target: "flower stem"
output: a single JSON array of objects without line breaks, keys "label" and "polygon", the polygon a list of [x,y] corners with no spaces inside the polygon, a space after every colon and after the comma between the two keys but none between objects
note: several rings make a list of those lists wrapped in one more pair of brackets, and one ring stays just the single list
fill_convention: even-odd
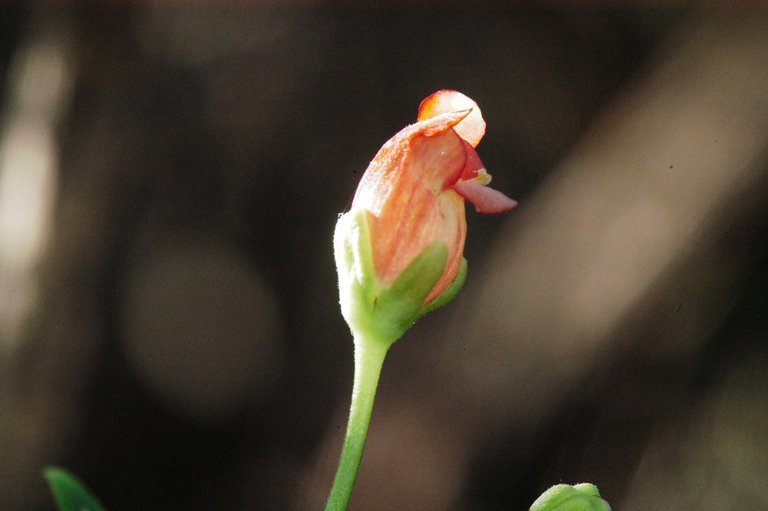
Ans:
[{"label": "flower stem", "polygon": [[381,369],[390,344],[367,339],[360,336],[355,336],[355,370],[349,418],[341,455],[334,481],[324,511],[346,511],[349,502],[362,457]]}]

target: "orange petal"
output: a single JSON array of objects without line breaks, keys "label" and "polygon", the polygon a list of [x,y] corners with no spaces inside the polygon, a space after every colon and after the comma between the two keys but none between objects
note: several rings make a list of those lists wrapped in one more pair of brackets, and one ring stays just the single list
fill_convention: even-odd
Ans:
[{"label": "orange petal", "polygon": [[485,133],[486,124],[484,120],[480,109],[475,101],[460,92],[452,90],[441,90],[434,93],[422,101],[419,108],[418,120],[422,121],[445,113],[471,110],[470,114],[454,127],[459,136],[474,147],[478,145]]},{"label": "orange petal", "polygon": [[444,289],[454,278],[460,266],[466,229],[463,199],[451,191],[441,192],[445,172],[458,176],[464,165],[465,153],[461,140],[451,129],[441,134],[430,136],[417,136],[406,139],[408,143],[388,144],[372,162],[368,176],[372,180],[359,188],[353,206],[367,209],[372,215],[369,220],[374,262],[379,278],[388,283],[392,282],[415,257],[429,244],[435,241],[444,241],[449,251],[446,271],[436,288]]},{"label": "orange petal", "polygon": [[[462,173],[466,156],[465,144],[452,128],[466,117],[467,111],[442,114],[406,127],[385,143],[371,162],[359,184],[351,208],[363,208],[379,215],[382,206],[394,189],[405,189],[399,182],[405,179],[409,186],[418,186],[436,193],[449,187],[459,179]],[[424,138],[429,139],[429,151],[420,151],[410,154],[414,140]],[[411,170],[417,167],[412,160],[417,153],[415,160],[423,160],[417,171]],[[424,163],[430,159],[435,160],[444,159],[441,163],[434,161],[430,164]]]},{"label": "orange petal", "polygon": [[[484,169],[485,167],[479,156],[472,145],[463,140],[466,153],[466,160],[464,168],[459,179],[463,181],[474,179],[478,176],[479,169]],[[448,186],[451,186],[456,183],[449,183]]]}]

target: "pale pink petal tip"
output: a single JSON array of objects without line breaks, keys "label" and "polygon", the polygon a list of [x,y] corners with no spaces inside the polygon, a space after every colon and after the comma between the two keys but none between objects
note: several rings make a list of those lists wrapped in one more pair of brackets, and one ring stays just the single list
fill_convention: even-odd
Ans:
[{"label": "pale pink petal tip", "polygon": [[488,187],[479,183],[470,181],[464,181],[454,184],[452,188],[467,201],[471,202],[479,213],[488,214],[496,214],[505,212],[514,208],[518,203],[501,192]]},{"label": "pale pink petal tip", "polygon": [[439,90],[423,100],[419,107],[418,121],[422,121],[445,113],[469,110],[472,112],[453,128],[460,137],[475,147],[479,144],[485,133],[486,125],[480,109],[475,101],[460,92],[452,90]]}]

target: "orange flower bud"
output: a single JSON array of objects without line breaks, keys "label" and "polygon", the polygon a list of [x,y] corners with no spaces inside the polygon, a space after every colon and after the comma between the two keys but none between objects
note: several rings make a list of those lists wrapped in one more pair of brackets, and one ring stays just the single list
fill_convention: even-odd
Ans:
[{"label": "orange flower bud", "polygon": [[349,212],[339,216],[334,233],[334,254],[338,275],[340,308],[354,338],[355,354],[355,376],[349,422],[340,463],[326,507],[326,511],[346,509],[359,464],[381,367],[388,349],[423,315],[449,302],[462,287],[468,270],[463,254],[466,235],[465,200],[470,200],[481,213],[499,213],[513,208],[517,202],[486,186],[491,180],[474,148],[485,134],[485,123],[475,102],[461,93],[446,90],[437,92],[423,101],[419,109],[418,122],[403,129],[385,144],[373,159],[360,182]]},{"label": "orange flower bud", "polygon": [[415,258],[434,242],[443,242],[448,250],[447,262],[440,278],[426,299],[427,303],[435,299],[454,281],[461,266],[466,235],[465,200],[472,202],[480,213],[498,213],[512,209],[517,203],[503,194],[486,186],[490,178],[474,148],[485,133],[485,123],[476,102],[456,91],[441,90],[426,98],[419,107],[418,122],[403,129],[383,146],[368,167],[358,187],[351,210],[367,210],[373,261],[377,276],[385,284],[391,284]]}]

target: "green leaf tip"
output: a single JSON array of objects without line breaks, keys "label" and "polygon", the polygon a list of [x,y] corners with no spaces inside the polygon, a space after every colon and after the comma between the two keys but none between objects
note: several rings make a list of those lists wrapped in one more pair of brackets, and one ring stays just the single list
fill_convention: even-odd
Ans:
[{"label": "green leaf tip", "polygon": [[610,511],[611,509],[609,504],[601,498],[599,491],[596,486],[590,483],[582,483],[575,485],[559,484],[550,488],[541,495],[533,504],[530,508],[530,511]]},{"label": "green leaf tip", "polygon": [[43,470],[43,474],[48,483],[59,511],[105,511],[105,509],[98,500],[79,479],[64,469],[56,467],[49,467]]}]

